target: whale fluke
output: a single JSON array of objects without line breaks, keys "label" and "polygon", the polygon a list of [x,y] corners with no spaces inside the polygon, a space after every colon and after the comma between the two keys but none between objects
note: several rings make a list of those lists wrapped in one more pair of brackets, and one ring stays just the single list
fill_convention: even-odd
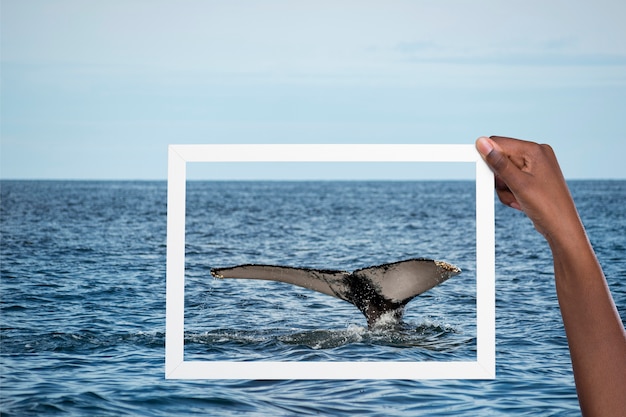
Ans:
[{"label": "whale fluke", "polygon": [[380,317],[390,312],[397,321],[401,320],[405,305],[416,296],[436,286],[462,271],[457,267],[442,261],[419,258],[384,264],[355,270],[351,273],[337,270],[323,270],[282,266],[248,264],[232,267],[211,269],[211,274],[217,278],[259,279],[283,282],[320,292],[352,303],[366,316],[369,327],[373,327]]}]

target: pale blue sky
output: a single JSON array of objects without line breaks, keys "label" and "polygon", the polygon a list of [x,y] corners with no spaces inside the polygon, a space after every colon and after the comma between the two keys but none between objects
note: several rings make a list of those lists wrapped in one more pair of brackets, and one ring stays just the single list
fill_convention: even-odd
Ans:
[{"label": "pale blue sky", "polygon": [[[471,143],[480,135],[501,134],[553,144],[568,178],[626,178],[626,24],[626,2],[619,0],[581,1],[522,0],[492,1],[280,1],[28,0],[1,0],[1,178],[166,179],[168,143]],[[402,168],[401,176],[422,175]],[[228,175],[246,175],[246,167]],[[450,177],[461,175],[452,167]]]}]

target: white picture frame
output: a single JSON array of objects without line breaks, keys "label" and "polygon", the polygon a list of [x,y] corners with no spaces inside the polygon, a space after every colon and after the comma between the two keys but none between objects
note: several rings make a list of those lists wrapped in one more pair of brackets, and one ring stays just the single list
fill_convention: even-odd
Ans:
[{"label": "white picture frame", "polygon": [[[270,379],[340,379],[344,380],[359,379],[494,379],[496,375],[495,344],[495,215],[493,185],[493,175],[472,145],[456,144],[200,144],[196,145],[168,145],[167,219],[165,379],[243,379],[247,380]],[[476,357],[476,361],[367,362],[315,361],[298,362],[258,361],[184,361],[185,226],[186,188],[186,162],[451,162],[475,163],[476,201]]]}]

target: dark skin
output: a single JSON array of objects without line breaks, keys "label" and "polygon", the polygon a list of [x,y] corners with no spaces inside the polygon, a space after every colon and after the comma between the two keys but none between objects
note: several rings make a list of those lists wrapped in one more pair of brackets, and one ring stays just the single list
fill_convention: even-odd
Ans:
[{"label": "dark skin", "polygon": [[496,191],[502,203],[525,213],[533,223],[537,231],[546,238],[553,255],[557,295],[569,346],[579,402],[583,416],[626,416],[626,332],[614,303],[602,270],[587,236],[553,150],[550,146],[510,138],[494,136],[490,138],[482,137],[476,141],[476,148],[495,175]]}]

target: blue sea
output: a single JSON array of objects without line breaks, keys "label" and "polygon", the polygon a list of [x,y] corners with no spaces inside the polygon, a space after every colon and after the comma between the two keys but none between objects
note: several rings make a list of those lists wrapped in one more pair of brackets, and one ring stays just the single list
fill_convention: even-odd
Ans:
[{"label": "blue sea", "polygon": [[[493,380],[302,380],[237,380],[168,380],[164,371],[167,185],[163,182],[59,181],[4,181],[0,182],[1,298],[0,412],[2,416],[58,415],[83,416],[303,416],[418,416],[580,416],[566,340],[555,294],[551,257],[547,245],[524,215],[496,203],[496,275],[497,377]],[[473,361],[476,357],[476,281],[475,194],[473,181],[293,181],[212,182],[190,181],[187,185],[185,314],[185,360],[286,361]],[[408,303],[402,327],[369,330],[364,316],[350,303],[287,284],[266,281],[211,278],[210,268],[255,263],[347,270],[417,257],[443,260],[459,266],[463,272]],[[623,320],[626,314],[626,181],[572,181],[570,186]]]}]

